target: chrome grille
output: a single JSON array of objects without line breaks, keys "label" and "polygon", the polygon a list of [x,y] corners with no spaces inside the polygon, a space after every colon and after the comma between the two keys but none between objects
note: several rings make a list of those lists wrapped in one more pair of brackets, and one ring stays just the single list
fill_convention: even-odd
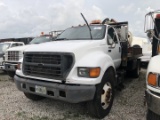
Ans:
[{"label": "chrome grille", "polygon": [[19,61],[20,57],[19,55],[19,51],[8,51],[8,61]]}]

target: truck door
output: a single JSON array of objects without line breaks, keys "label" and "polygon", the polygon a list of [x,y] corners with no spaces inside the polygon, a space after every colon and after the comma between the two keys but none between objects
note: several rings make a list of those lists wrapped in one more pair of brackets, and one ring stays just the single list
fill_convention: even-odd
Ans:
[{"label": "truck door", "polygon": [[107,38],[108,48],[107,54],[110,55],[113,61],[116,68],[118,68],[120,66],[121,62],[121,46],[118,38],[117,35],[116,31],[115,31],[111,26],[108,30]]}]

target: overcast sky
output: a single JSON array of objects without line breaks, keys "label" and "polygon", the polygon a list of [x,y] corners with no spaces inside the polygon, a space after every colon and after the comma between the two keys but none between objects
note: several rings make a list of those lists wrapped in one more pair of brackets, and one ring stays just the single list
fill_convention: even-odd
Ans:
[{"label": "overcast sky", "polygon": [[125,21],[129,21],[129,28],[132,33],[136,36],[145,37],[144,30],[144,17],[147,12],[158,9],[160,4],[160,0],[133,0],[135,1],[127,0],[72,0],[0,0],[0,39],[4,38],[19,37],[24,37],[37,36],[43,31],[46,33],[53,30],[61,30],[66,28],[72,26],[80,24],[84,24],[84,22],[80,15],[81,11],[89,22],[94,19],[100,19],[102,20],[107,17],[116,19],[118,22]]}]

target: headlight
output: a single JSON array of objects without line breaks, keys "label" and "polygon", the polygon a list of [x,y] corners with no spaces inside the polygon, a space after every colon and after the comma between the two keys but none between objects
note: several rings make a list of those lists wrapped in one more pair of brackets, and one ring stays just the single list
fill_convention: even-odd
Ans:
[{"label": "headlight", "polygon": [[153,86],[157,86],[157,77],[158,79],[157,74],[153,73],[149,73],[147,83],[148,81],[148,85]]},{"label": "headlight", "polygon": [[17,66],[17,69],[20,70],[22,69],[22,63],[19,62]]},{"label": "headlight", "polygon": [[92,68],[83,67],[79,67],[78,70],[78,76],[81,77],[86,77],[95,78],[99,76],[100,74],[100,67]]}]

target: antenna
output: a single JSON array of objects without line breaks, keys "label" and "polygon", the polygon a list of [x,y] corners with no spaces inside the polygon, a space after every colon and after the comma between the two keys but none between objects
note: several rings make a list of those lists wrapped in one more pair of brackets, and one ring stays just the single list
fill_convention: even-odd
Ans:
[{"label": "antenna", "polygon": [[90,37],[92,40],[92,36],[91,29],[87,21],[82,13],[81,14],[81,15],[87,25],[90,32]]}]

